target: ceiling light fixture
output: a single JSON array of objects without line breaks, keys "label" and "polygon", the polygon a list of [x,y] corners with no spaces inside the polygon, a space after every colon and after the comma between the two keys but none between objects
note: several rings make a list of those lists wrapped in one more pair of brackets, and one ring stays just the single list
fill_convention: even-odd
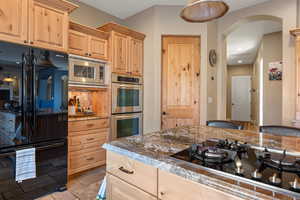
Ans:
[{"label": "ceiling light fixture", "polygon": [[244,62],[242,60],[238,60],[238,63],[241,64]]},{"label": "ceiling light fixture", "polygon": [[229,8],[229,6],[222,0],[189,0],[187,6],[183,9],[181,13],[181,17],[185,20],[189,22],[199,22],[201,23],[210,21],[219,18],[223,16],[228,12]]}]

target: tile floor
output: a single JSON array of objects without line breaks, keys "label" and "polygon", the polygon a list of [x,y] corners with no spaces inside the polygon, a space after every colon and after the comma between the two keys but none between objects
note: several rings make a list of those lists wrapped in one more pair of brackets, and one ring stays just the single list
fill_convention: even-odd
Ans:
[{"label": "tile floor", "polygon": [[96,168],[78,175],[73,176],[69,181],[68,184],[68,190],[63,192],[57,192],[38,199],[36,200],[95,200],[101,183],[105,175],[105,167],[100,167],[102,168]]}]

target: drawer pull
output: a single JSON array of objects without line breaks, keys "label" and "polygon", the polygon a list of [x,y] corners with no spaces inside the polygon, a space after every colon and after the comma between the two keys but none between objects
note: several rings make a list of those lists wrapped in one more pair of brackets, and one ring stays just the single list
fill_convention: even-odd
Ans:
[{"label": "drawer pull", "polygon": [[127,174],[134,174],[134,171],[130,171],[124,168],[125,167],[120,167],[119,170]]},{"label": "drawer pull", "polygon": [[95,125],[93,124],[88,124],[85,126],[89,127],[93,127]]},{"label": "drawer pull", "polygon": [[96,138],[88,138],[87,141],[92,141]]},{"label": "drawer pull", "polygon": [[94,157],[92,157],[85,160],[90,161],[94,160]]}]

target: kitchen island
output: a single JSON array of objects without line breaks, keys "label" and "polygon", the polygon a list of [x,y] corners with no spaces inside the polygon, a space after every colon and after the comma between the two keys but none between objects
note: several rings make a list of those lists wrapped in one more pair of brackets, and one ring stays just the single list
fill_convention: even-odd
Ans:
[{"label": "kitchen island", "polygon": [[247,143],[252,148],[263,150],[265,148],[276,150],[286,149],[286,153],[300,158],[300,138],[283,136],[276,136],[254,132],[222,129],[201,126],[199,127],[184,127],[143,135],[145,136],[135,136],[121,139],[105,144],[104,147],[107,151],[107,196],[108,200],[124,199],[129,200],[150,200],[154,199],[169,200],[232,199],[300,199],[300,195],[295,192],[283,192],[272,187],[267,187],[263,184],[255,184],[256,182],[249,180],[237,179],[219,174],[201,167],[195,164],[183,161],[170,156],[190,147],[193,144],[198,144],[212,138],[226,139],[243,143]]}]

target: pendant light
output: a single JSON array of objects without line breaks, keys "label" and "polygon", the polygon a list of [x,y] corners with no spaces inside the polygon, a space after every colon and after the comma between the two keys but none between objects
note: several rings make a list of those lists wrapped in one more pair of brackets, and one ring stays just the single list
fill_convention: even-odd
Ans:
[{"label": "pendant light", "polygon": [[181,17],[185,20],[189,22],[199,22],[201,23],[210,21],[219,18],[223,16],[228,12],[229,8],[229,6],[222,0],[189,0],[187,6],[183,9],[181,13]]}]

